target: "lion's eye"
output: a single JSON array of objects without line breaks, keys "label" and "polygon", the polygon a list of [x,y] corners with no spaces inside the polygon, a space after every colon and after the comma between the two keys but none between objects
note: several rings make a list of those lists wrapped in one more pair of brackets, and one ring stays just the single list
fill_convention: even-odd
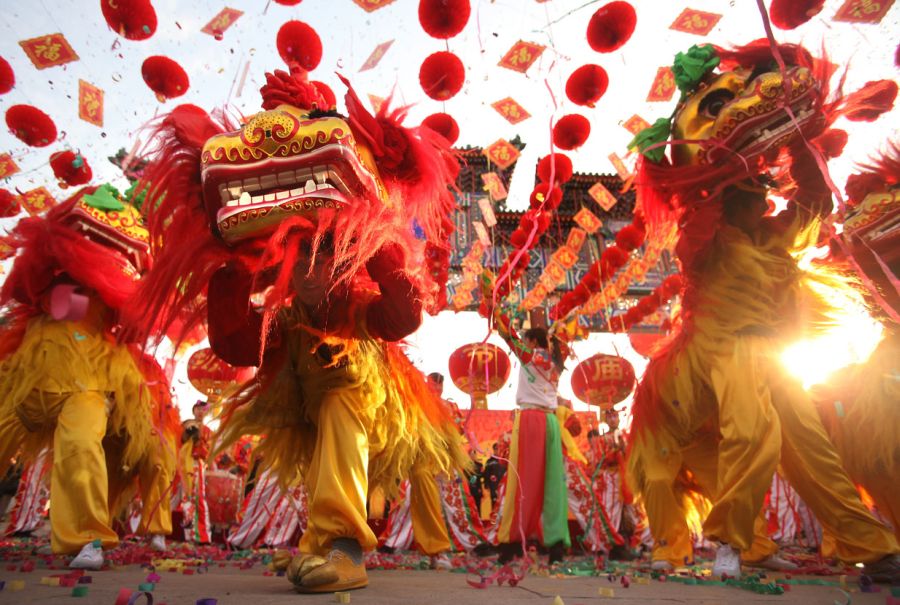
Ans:
[{"label": "lion's eye", "polygon": [[718,89],[707,94],[701,101],[699,105],[699,111],[710,117],[715,118],[727,103],[735,98],[734,93],[726,89]]}]

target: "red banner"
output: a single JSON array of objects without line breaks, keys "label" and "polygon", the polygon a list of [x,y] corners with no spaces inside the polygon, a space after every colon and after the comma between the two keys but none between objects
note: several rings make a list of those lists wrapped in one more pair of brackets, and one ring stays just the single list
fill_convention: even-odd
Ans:
[{"label": "red banner", "polygon": [[79,80],[79,118],[83,120],[99,127],[103,127],[104,113],[104,91],[97,87],[83,80]]},{"label": "red banner", "polygon": [[61,33],[55,33],[36,38],[19,41],[19,44],[37,69],[43,69],[64,64],[78,60],[78,56]]},{"label": "red banner", "polygon": [[701,11],[689,8],[685,8],[682,12],[671,25],[670,29],[696,35],[706,36],[715,26],[723,15]]},{"label": "red banner", "polygon": [[525,73],[528,69],[544,51],[545,47],[541,45],[519,40],[510,49],[501,60],[498,65],[517,72]]},{"label": "red banner", "polygon": [[510,97],[508,97],[492,104],[492,107],[511,124],[516,124],[532,116],[527,111],[527,110]]},{"label": "red banner", "polygon": [[201,32],[217,37],[222,35],[240,16],[244,14],[243,11],[226,7],[221,10],[215,17],[201,29]]}]

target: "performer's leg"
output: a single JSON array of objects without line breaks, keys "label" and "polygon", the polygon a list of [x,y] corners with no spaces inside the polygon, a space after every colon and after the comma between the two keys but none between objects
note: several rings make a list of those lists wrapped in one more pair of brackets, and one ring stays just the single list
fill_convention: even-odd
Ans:
[{"label": "performer's leg", "polygon": [[155,446],[151,448],[149,455],[141,462],[139,470],[139,478],[141,489],[142,511],[138,533],[142,535],[158,535],[163,536],[171,534],[172,530],[171,503],[171,486],[173,479],[175,460],[175,443],[169,440],[164,441],[154,434]]},{"label": "performer's leg", "polygon": [[102,442],[107,426],[106,396],[98,392],[83,392],[66,395],[59,414],[54,434],[53,463],[51,474],[51,543],[53,552],[64,554],[76,553],[87,544],[99,539],[105,548],[116,547],[119,538],[110,527],[107,470]]},{"label": "performer's leg", "polygon": [[[509,544],[513,538],[513,522],[517,514],[519,494],[519,475],[518,471],[519,463],[519,436],[521,420],[521,413],[518,409],[515,413],[513,427],[510,440],[510,450],[508,467],[505,477],[506,481],[504,495],[499,505],[500,515],[499,527],[497,534],[497,541],[501,544]],[[515,536],[520,536],[517,528]]]},{"label": "performer's leg", "polygon": [[411,518],[414,538],[426,555],[435,555],[450,550],[451,544],[443,516],[440,491],[433,473],[420,467],[414,467],[410,481],[411,486],[410,503]]},{"label": "performer's leg", "polygon": [[559,422],[555,414],[545,414],[546,419],[545,438],[545,462],[543,503],[541,520],[542,524],[542,538],[545,546],[552,546],[561,544],[566,548],[571,547],[571,542],[568,527],[568,498]]}]

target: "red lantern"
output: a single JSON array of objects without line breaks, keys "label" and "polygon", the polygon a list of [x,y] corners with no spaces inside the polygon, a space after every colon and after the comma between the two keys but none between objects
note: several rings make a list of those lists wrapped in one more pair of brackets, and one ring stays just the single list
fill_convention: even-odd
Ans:
[{"label": "red lantern", "polygon": [[564,150],[574,150],[584,144],[590,133],[590,123],[587,118],[578,114],[569,114],[561,118],[553,127],[553,141],[556,146]]},{"label": "red lantern", "polygon": [[14,73],[9,63],[4,58],[0,57],[0,94],[4,94],[10,91],[13,87],[15,83],[15,78]]},{"label": "red lantern", "polygon": [[608,77],[606,72],[600,65],[587,64],[574,71],[569,77],[566,84],[566,96],[574,103],[592,108],[595,104],[606,92],[608,85]]},{"label": "red lantern", "polygon": [[453,117],[445,113],[436,113],[427,117],[422,121],[422,125],[427,127],[433,130],[448,140],[451,145],[456,142],[459,136],[459,128],[457,123]]},{"label": "red lantern", "polygon": [[321,60],[323,51],[321,40],[314,28],[301,21],[293,20],[283,24],[277,33],[276,44],[279,55],[288,65],[296,64],[306,71],[311,71],[317,67]]},{"label": "red lantern", "polygon": [[112,30],[127,39],[138,41],[148,39],[154,34],[157,28],[157,16],[149,0],[101,0],[101,11],[107,23]]},{"label": "red lantern", "polygon": [[565,154],[559,153],[555,153],[544,157],[537,163],[537,170],[538,178],[543,182],[549,182],[551,175],[551,167],[553,170],[553,179],[556,184],[561,184],[570,180],[573,174],[573,166],[571,160]]},{"label": "red lantern", "polygon": [[190,382],[197,390],[205,394],[213,403],[221,397],[223,392],[228,386],[238,384],[249,380],[253,374],[253,368],[235,367],[218,358],[209,347],[195,351],[188,360],[187,376]]},{"label": "red lantern", "polygon": [[769,13],[772,24],[781,29],[788,30],[793,29],[805,23],[822,10],[824,4],[824,0],[772,0],[770,6]]},{"label": "red lantern", "polygon": [[419,21],[426,33],[434,38],[447,39],[454,37],[463,30],[469,18],[471,10],[469,0],[420,0],[418,12]]},{"label": "red lantern", "polygon": [[488,343],[473,343],[461,347],[452,353],[449,360],[449,370],[452,381],[458,388],[472,397],[474,407],[480,409],[486,409],[486,395],[497,391],[505,384],[509,376],[511,368],[509,358],[503,350],[495,345]]},{"label": "red lantern", "polygon": [[465,78],[465,69],[462,62],[454,53],[442,51],[431,55],[424,60],[420,68],[419,78],[422,88],[430,98],[441,101],[448,100],[457,94],[462,88]]},{"label": "red lantern", "polygon": [[17,196],[5,189],[0,189],[0,218],[9,218],[18,214],[22,209]]},{"label": "red lantern", "polygon": [[663,338],[664,334],[657,332],[630,332],[628,335],[631,346],[637,353],[644,357],[650,357],[658,342]]},{"label": "red lantern", "polygon": [[142,76],[146,84],[156,95],[160,102],[181,96],[186,93],[189,87],[188,75],[176,61],[164,56],[150,56],[143,62],[141,70]]},{"label": "red lantern", "polygon": [[635,385],[635,373],[633,367],[626,359],[616,356],[601,354],[597,354],[579,364],[572,373],[571,384],[574,393],[581,401],[606,409],[623,400],[631,393]]},{"label": "red lantern", "polygon": [[587,30],[587,39],[591,48],[598,52],[605,53],[615,51],[626,43],[633,33],[636,23],[636,14],[634,8],[626,1],[614,1],[598,9],[590,19]]},{"label": "red lantern", "polygon": [[54,142],[57,136],[56,126],[50,117],[39,109],[29,105],[14,105],[6,111],[6,123],[14,135],[28,145],[35,147],[44,147]]},{"label": "red lantern", "polygon": [[279,4],[286,6],[295,6],[301,3],[302,0],[275,0],[276,3]]},{"label": "red lantern", "polygon": [[50,164],[55,176],[67,186],[76,186],[88,183],[92,177],[92,171],[86,160],[81,154],[77,154],[70,150],[58,152],[51,155]]}]

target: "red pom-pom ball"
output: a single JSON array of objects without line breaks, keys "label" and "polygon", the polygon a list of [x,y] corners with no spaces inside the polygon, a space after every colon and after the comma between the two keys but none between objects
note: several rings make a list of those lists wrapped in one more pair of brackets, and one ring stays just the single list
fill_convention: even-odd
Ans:
[{"label": "red pom-pom ball", "polygon": [[590,19],[587,30],[587,40],[592,49],[598,52],[605,53],[615,51],[626,43],[633,33],[636,23],[636,12],[629,2],[622,1],[614,1],[598,9]]},{"label": "red pom-pom ball", "polygon": [[58,152],[51,155],[50,164],[55,176],[69,186],[76,186],[88,183],[92,177],[92,170],[84,157],[70,150]]},{"label": "red pom-pom ball", "polygon": [[442,51],[433,54],[426,58],[421,65],[419,75],[420,84],[425,92],[430,98],[441,101],[448,100],[457,94],[462,88],[465,78],[465,69],[462,62],[454,53]]},{"label": "red pom-pom ball", "polygon": [[311,81],[310,83],[314,85],[325,101],[328,109],[335,109],[337,104],[336,101],[336,96],[332,89],[325,83],[318,81]]},{"label": "red pom-pom ball", "polygon": [[553,175],[554,181],[558,184],[564,183],[571,179],[573,172],[573,168],[571,160],[565,154],[559,153],[555,153],[544,157],[537,163],[537,170],[538,178],[543,182],[549,182],[551,177],[551,168],[553,168]]},{"label": "red pom-pom ball", "polygon": [[5,189],[0,189],[0,218],[8,218],[16,215],[22,210],[17,196]]},{"label": "red pom-pom ball", "polygon": [[459,128],[457,123],[453,117],[445,113],[436,113],[427,117],[422,121],[422,125],[426,126],[444,137],[451,145],[455,143],[459,136]]},{"label": "red pom-pom ball", "polygon": [[273,0],[278,4],[280,4],[286,6],[295,6],[301,3],[303,1],[301,0]]},{"label": "red pom-pom ball", "polygon": [[150,56],[143,62],[141,70],[142,76],[146,84],[156,95],[160,102],[181,96],[186,93],[189,87],[189,81],[187,73],[176,61],[164,56]]},{"label": "red pom-pom ball", "polygon": [[772,0],[770,5],[769,14],[772,23],[780,29],[788,30],[793,29],[805,23],[822,10],[824,4],[824,0]]},{"label": "red pom-pom ball", "polygon": [[295,64],[307,71],[311,71],[320,64],[322,56],[322,43],[314,28],[305,23],[294,19],[283,24],[278,31],[276,39],[276,47],[281,58],[289,65]]},{"label": "red pom-pom ball", "polygon": [[633,225],[627,225],[620,230],[616,235],[615,239],[617,246],[629,253],[642,245],[646,234],[640,229]]},{"label": "red pom-pom ball", "polygon": [[587,118],[578,114],[570,114],[562,117],[554,126],[553,131],[553,141],[556,146],[565,150],[574,150],[584,144],[590,133],[590,123]]},{"label": "red pom-pom ball", "polygon": [[4,94],[10,91],[13,87],[15,83],[15,78],[14,73],[9,63],[4,58],[0,57],[0,94]]},{"label": "red pom-pom ball", "polygon": [[530,197],[530,208],[538,208],[542,206],[546,209],[551,210],[555,210],[560,204],[562,200],[562,193],[561,188],[554,186],[551,191],[548,183],[539,183],[533,190]]},{"label": "red pom-pom ball", "polygon": [[566,95],[573,103],[593,108],[595,103],[605,94],[608,86],[608,77],[606,72],[600,65],[587,64],[574,71],[569,77],[566,84]]},{"label": "red pom-pom ball", "polygon": [[14,105],[6,111],[6,123],[14,135],[29,146],[38,147],[44,147],[54,142],[57,136],[57,130],[55,124],[49,116],[40,110],[30,105]]},{"label": "red pom-pom ball", "polygon": [[149,0],[101,0],[101,11],[109,27],[114,31],[127,39],[138,41],[150,38],[155,32],[157,28],[157,17],[154,9]]},{"label": "red pom-pom ball", "polygon": [[418,11],[419,22],[426,33],[434,38],[447,39],[454,37],[462,31],[468,21],[471,11],[469,0],[420,0]]}]

